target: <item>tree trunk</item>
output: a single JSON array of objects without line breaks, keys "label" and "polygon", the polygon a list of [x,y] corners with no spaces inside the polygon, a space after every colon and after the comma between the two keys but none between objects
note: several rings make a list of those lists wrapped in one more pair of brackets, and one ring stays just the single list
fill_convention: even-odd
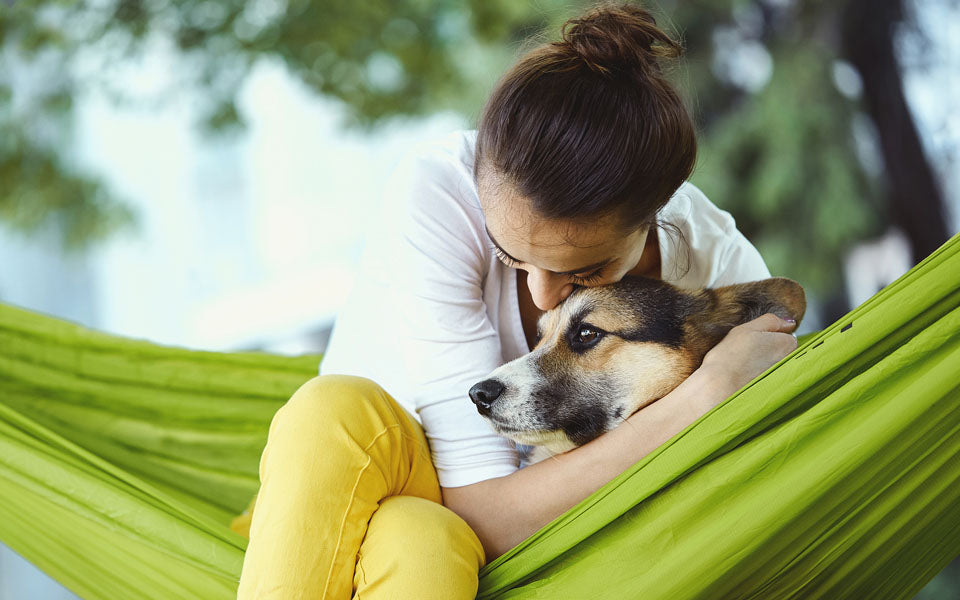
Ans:
[{"label": "tree trunk", "polygon": [[905,97],[900,70],[894,52],[894,34],[897,24],[903,20],[903,0],[849,0],[841,16],[841,33],[843,50],[847,58],[858,70],[863,81],[863,104],[877,127],[885,167],[892,221],[901,228],[910,240],[915,262],[919,262],[949,239],[942,193],[925,153]]}]

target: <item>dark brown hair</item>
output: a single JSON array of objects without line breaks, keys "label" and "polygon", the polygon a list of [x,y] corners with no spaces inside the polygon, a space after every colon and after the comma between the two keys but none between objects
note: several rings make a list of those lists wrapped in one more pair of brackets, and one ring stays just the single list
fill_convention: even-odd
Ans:
[{"label": "dark brown hair", "polygon": [[562,40],[541,45],[526,53],[498,82],[479,118],[474,171],[475,182],[490,169],[496,178],[532,202],[532,210],[546,218],[563,219],[608,216],[618,217],[625,231],[656,223],[656,214],[692,172],[696,156],[696,140],[692,121],[681,99],[663,74],[660,59],[680,57],[684,49],[658,28],[652,15],[635,4],[601,4],[562,25]]}]

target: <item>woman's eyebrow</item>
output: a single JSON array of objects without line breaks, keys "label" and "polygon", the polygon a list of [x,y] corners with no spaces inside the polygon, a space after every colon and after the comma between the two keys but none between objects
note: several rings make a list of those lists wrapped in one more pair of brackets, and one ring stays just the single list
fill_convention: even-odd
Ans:
[{"label": "woman's eyebrow", "polygon": [[[578,269],[554,273],[561,275],[575,275],[583,273],[587,271],[599,268],[608,264],[614,259],[609,258],[608,259],[582,267]],[[506,252],[496,241],[485,224],[483,225],[487,234],[491,241],[501,253],[511,260],[517,263],[521,263],[524,262],[515,258]]]}]

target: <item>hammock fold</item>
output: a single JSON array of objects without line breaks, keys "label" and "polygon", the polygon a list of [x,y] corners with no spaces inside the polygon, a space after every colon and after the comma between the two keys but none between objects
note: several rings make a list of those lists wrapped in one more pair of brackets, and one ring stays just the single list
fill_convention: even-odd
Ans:
[{"label": "hammock fold", "polygon": [[[918,266],[824,331],[601,489],[481,570],[479,598],[849,598],[911,598],[960,551],[960,236],[956,236]],[[258,489],[258,465],[272,415],[316,370],[320,355],[292,358],[256,353],[198,352],[116,337],[13,307],[0,305],[0,540],[85,599],[234,599],[247,541],[227,527]]]}]

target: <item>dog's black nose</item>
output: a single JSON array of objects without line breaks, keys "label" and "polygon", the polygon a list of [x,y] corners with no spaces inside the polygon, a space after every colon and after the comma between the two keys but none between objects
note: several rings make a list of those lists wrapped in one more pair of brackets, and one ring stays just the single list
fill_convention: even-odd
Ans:
[{"label": "dog's black nose", "polygon": [[478,412],[482,415],[488,415],[492,405],[504,390],[504,386],[498,381],[494,379],[488,379],[478,383],[471,387],[468,393],[473,403],[477,406]]}]

